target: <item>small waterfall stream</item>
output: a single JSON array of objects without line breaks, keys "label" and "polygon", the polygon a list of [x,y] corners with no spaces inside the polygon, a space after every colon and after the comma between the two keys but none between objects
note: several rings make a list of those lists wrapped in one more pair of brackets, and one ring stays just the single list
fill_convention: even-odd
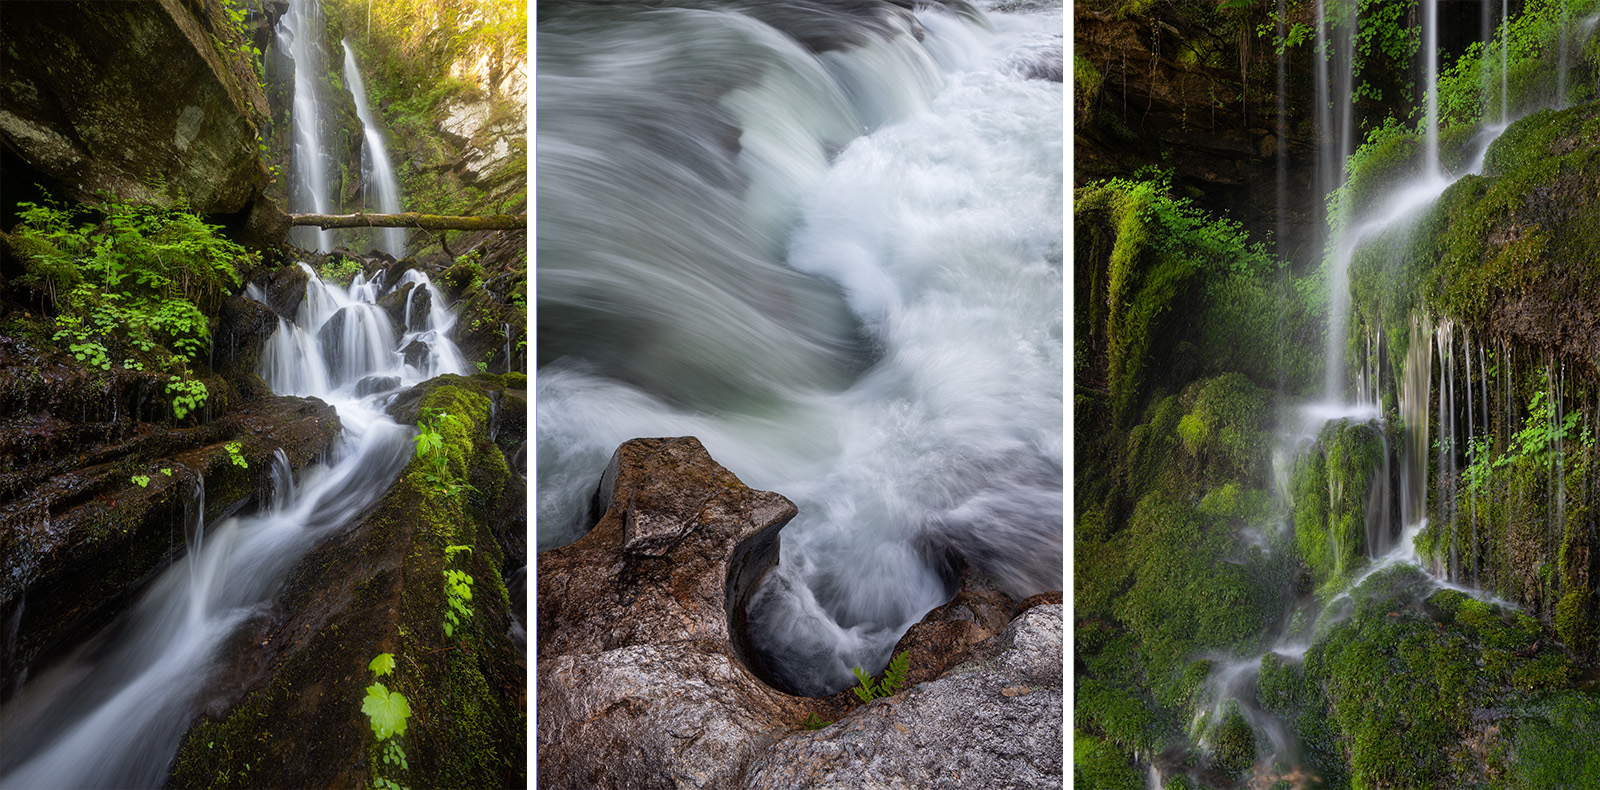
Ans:
[{"label": "small waterfall stream", "polygon": [[[362,123],[365,143],[362,156],[363,192],[372,208],[381,213],[398,213],[402,211],[400,192],[397,178],[388,156],[381,129],[370,108],[364,82],[349,43],[344,41],[344,80],[354,99],[358,115]],[[376,228],[377,239],[376,248],[397,259],[405,255],[406,231],[401,228]]]},{"label": "small waterfall stream", "polygon": [[[280,20],[276,30],[277,51],[289,58],[293,75],[293,100],[291,118],[294,145],[288,210],[292,212],[330,213],[334,198],[329,181],[329,170],[337,171],[339,165],[329,157],[330,148],[326,142],[320,82],[328,67],[327,53],[323,49],[320,38],[325,23],[318,0],[291,0],[289,10]],[[310,226],[293,228],[290,236],[300,247],[324,252],[333,250],[334,232]]]},{"label": "small waterfall stream", "polygon": [[[264,350],[261,374],[276,393],[318,397],[336,408],[344,431],[326,461],[302,470],[297,484],[280,449],[270,474],[274,487],[260,511],[204,527],[202,487],[186,520],[187,560],[175,563],[151,582],[131,609],[66,658],[32,678],[0,711],[6,758],[0,778],[3,788],[130,788],[159,786],[208,682],[218,651],[240,627],[266,614],[286,573],[324,536],[360,518],[383,493],[412,456],[410,427],[397,424],[382,411],[391,393],[441,373],[465,373],[458,350],[443,332],[455,319],[444,299],[435,293],[427,329],[395,339],[375,301],[384,288],[358,275],[348,290],[322,281],[313,274],[295,320],[283,319]],[[360,396],[361,382],[386,381],[379,392]],[[414,340],[427,348],[408,361],[402,350]],[[425,276],[412,270],[409,281],[433,289]]]}]

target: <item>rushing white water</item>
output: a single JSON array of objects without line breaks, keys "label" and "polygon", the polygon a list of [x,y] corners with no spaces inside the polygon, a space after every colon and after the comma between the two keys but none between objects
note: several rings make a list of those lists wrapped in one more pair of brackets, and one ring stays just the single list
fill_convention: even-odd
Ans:
[{"label": "rushing white water", "polygon": [[[291,0],[288,12],[280,19],[276,32],[278,51],[287,54],[292,62],[293,76],[293,98],[291,117],[294,144],[292,176],[290,183],[289,212],[328,213],[333,201],[327,173],[338,168],[337,161],[332,163],[325,137],[320,81],[327,70],[327,56],[319,40],[325,24],[318,0]],[[302,248],[326,251],[333,249],[333,232],[308,226],[294,228],[291,234]]]},{"label": "rushing white water", "polygon": [[[354,100],[358,116],[362,123],[365,143],[362,156],[363,192],[369,203],[381,213],[398,213],[402,211],[400,191],[397,178],[390,162],[380,126],[371,112],[363,80],[352,50],[347,39],[343,42],[344,56],[344,81]],[[403,228],[376,228],[376,248],[397,259],[405,256],[406,232]]]},{"label": "rushing white water", "polygon": [[[286,572],[325,535],[365,514],[411,457],[411,428],[394,423],[382,410],[386,395],[356,396],[359,381],[390,376],[389,392],[439,373],[463,373],[454,345],[440,333],[424,341],[440,347],[423,367],[407,365],[399,349],[422,333],[409,333],[397,343],[387,325],[358,319],[372,310],[380,289],[358,277],[348,291],[312,277],[295,321],[284,320],[264,351],[262,376],[276,393],[317,396],[336,408],[344,431],[325,462],[304,469],[297,485],[280,449],[270,475],[275,487],[262,511],[202,528],[203,492],[194,506],[195,524],[186,526],[188,561],[172,565],[152,582],[128,612],[67,657],[30,680],[0,712],[5,755],[0,781],[3,788],[127,788],[160,786],[207,683],[219,648],[243,625],[266,614]],[[449,313],[442,299],[435,298],[433,314]]]},{"label": "rushing white water", "polygon": [[1060,44],[1060,5],[1026,14],[991,14],[992,32],[934,7],[918,13],[923,42],[900,17],[853,47],[813,55],[774,28],[738,12],[672,9],[616,14],[612,20],[543,22],[540,30],[538,490],[539,547],[568,543],[588,527],[585,503],[616,444],[636,436],[697,435],[716,459],[754,486],[779,491],[798,503],[800,514],[783,532],[781,563],[751,602],[752,639],[785,685],[812,694],[853,683],[850,667],[881,668],[900,633],[949,594],[941,552],[953,549],[1021,595],[1059,587],[1062,555],[1062,85],[1024,77],[1017,52]]}]

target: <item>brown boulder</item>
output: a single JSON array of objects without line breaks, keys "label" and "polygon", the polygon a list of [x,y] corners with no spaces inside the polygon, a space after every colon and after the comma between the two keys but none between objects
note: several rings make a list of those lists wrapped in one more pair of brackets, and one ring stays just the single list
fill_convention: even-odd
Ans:
[{"label": "brown boulder", "polygon": [[542,787],[727,787],[735,782],[748,761],[805,717],[807,701],[768,688],[747,667],[735,637],[745,598],[777,557],[777,533],[798,511],[781,495],[752,490],[712,460],[698,439],[636,439],[618,447],[597,494],[607,509],[598,524],[576,543],[538,555],[538,756]]}]

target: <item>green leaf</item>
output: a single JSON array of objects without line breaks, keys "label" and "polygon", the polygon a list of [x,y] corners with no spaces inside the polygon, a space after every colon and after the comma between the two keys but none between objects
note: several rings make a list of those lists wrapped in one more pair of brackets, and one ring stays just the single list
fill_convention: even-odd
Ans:
[{"label": "green leaf", "polygon": [[381,653],[372,660],[369,664],[369,669],[374,672],[376,676],[383,676],[391,673],[396,665],[393,655],[389,653]]},{"label": "green leaf", "polygon": [[388,691],[382,683],[375,683],[369,686],[361,708],[371,721],[371,726],[380,741],[397,734],[402,735],[406,732],[407,720],[411,714],[408,700],[401,693]]}]

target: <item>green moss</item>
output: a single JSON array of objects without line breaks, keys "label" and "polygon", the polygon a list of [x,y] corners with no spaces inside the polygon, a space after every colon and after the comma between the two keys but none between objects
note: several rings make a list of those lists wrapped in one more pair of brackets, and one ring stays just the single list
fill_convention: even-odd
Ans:
[{"label": "green moss", "polygon": [[1239,710],[1237,704],[1230,702],[1210,738],[1212,744],[1211,763],[1214,769],[1227,776],[1240,777],[1255,763],[1256,751],[1254,731]]},{"label": "green moss", "polygon": [[1568,691],[1544,697],[1527,707],[1526,714],[1514,724],[1512,772],[1513,779],[1507,786],[1519,788],[1578,788],[1600,786],[1600,750],[1596,750],[1591,739],[1583,736],[1600,731],[1600,700],[1591,694]]},{"label": "green moss", "polygon": [[1296,459],[1292,475],[1296,553],[1311,570],[1313,579],[1323,595],[1331,595],[1343,588],[1345,581],[1365,565],[1365,514],[1369,484],[1382,468],[1384,448],[1381,433],[1372,424],[1340,420],[1325,426],[1316,443]]},{"label": "green moss", "polygon": [[1581,654],[1593,652],[1596,632],[1594,609],[1595,594],[1590,590],[1575,589],[1567,592],[1558,603],[1554,622],[1556,633],[1568,646]]},{"label": "green moss", "polygon": [[1075,730],[1073,762],[1074,786],[1081,788],[1096,788],[1100,790],[1143,790],[1143,777],[1131,763],[1130,755],[1108,742]]}]

